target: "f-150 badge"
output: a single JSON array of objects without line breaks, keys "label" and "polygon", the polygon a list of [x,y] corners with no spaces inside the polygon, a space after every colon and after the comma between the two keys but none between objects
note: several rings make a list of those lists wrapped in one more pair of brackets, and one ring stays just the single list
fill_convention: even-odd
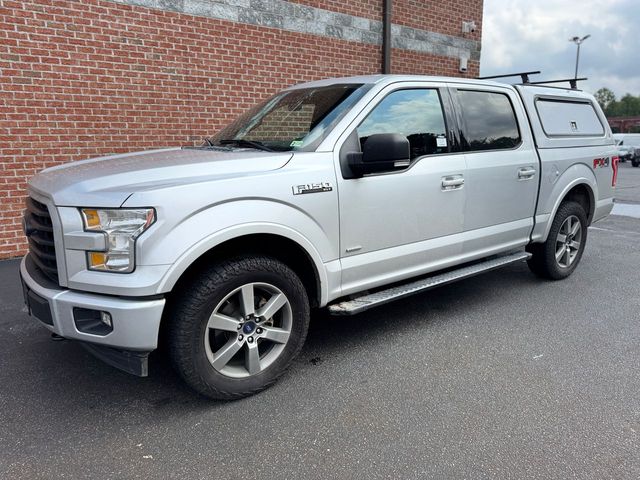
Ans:
[{"label": "f-150 badge", "polygon": [[294,195],[316,193],[332,191],[333,189],[331,183],[327,182],[321,182],[317,183],[313,183],[293,186],[292,189]]}]

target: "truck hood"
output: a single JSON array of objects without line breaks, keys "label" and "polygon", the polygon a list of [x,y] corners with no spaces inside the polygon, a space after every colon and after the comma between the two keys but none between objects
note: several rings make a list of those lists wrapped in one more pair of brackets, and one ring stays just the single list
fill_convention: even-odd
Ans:
[{"label": "truck hood", "polygon": [[132,193],[173,186],[251,175],[281,168],[290,160],[292,154],[288,152],[277,153],[256,151],[252,149],[228,151],[172,148],[166,149],[109,156],[71,163],[46,169],[30,179],[29,188],[52,199],[57,206],[87,206],[116,208],[121,206]]}]

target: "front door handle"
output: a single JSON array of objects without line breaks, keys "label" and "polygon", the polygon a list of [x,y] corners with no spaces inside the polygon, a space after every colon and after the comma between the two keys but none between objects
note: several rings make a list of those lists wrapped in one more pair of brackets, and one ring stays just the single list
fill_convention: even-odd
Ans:
[{"label": "front door handle", "polygon": [[462,188],[464,184],[464,180],[463,175],[451,175],[449,176],[442,177],[442,190],[447,191],[454,190]]},{"label": "front door handle", "polygon": [[536,172],[536,170],[532,167],[523,167],[518,170],[518,179],[523,180],[529,179],[533,178]]}]

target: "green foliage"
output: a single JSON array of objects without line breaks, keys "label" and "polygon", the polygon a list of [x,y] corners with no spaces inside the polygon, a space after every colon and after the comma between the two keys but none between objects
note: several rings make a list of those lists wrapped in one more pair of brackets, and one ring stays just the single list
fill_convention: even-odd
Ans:
[{"label": "green foliage", "polygon": [[636,97],[630,94],[627,94],[618,101],[613,102],[609,107],[606,112],[608,116],[636,116],[640,115],[640,97]]},{"label": "green foliage", "polygon": [[612,103],[616,101],[615,94],[609,88],[603,87],[598,90],[594,95],[597,101],[600,105],[603,110],[606,110]]},{"label": "green foliage", "polygon": [[603,109],[607,117],[636,116],[640,116],[640,96],[635,96],[628,93],[619,100],[617,100],[613,92],[607,88],[600,88],[594,95],[596,99]]}]

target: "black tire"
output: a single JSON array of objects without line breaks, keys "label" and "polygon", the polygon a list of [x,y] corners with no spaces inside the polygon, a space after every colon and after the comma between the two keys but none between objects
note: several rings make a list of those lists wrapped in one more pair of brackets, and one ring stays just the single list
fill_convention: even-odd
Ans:
[{"label": "black tire", "polygon": [[640,159],[633,159],[632,162],[631,161],[633,167],[639,167],[640,165]]},{"label": "black tire", "polygon": [[[286,370],[303,346],[309,326],[310,308],[306,290],[297,275],[283,263],[273,258],[260,256],[242,256],[218,263],[197,273],[189,283],[184,285],[171,299],[166,317],[168,323],[167,336],[170,357],[175,368],[188,385],[201,394],[213,399],[230,400],[252,395],[272,385]],[[207,325],[213,312],[220,312],[220,305],[237,305],[241,312],[243,297],[234,299],[228,295],[248,285],[268,285],[286,296],[286,313],[290,330],[288,338],[271,364],[258,373],[250,374],[248,364],[223,368],[246,368],[243,378],[233,378],[215,368],[210,360],[213,349],[208,342],[212,342],[210,335],[217,336],[221,333],[228,336],[222,340],[225,346],[240,338],[242,331],[211,331]],[[229,362],[242,362],[242,355],[247,355],[249,337],[256,335],[255,347],[269,345],[269,341],[257,337],[261,324],[268,330],[267,323],[259,324],[255,321],[252,335],[247,335],[241,348]],[[260,301],[257,292],[254,305]],[[237,295],[245,295],[242,289]],[[256,307],[256,315],[261,310]]]},{"label": "black tire", "polygon": [[[545,243],[532,244],[527,247],[527,251],[532,253],[532,257],[527,261],[530,270],[538,276],[542,278],[557,280],[563,279],[571,275],[579,263],[585,248],[587,237],[587,215],[583,208],[579,203],[572,201],[565,201],[560,206],[557,212],[550,229],[549,234]],[[581,235],[579,246],[575,252],[575,255],[567,266],[562,264],[556,258],[557,248],[562,248],[562,243],[558,242],[558,235],[565,222],[570,218],[577,218],[580,223]]]}]

